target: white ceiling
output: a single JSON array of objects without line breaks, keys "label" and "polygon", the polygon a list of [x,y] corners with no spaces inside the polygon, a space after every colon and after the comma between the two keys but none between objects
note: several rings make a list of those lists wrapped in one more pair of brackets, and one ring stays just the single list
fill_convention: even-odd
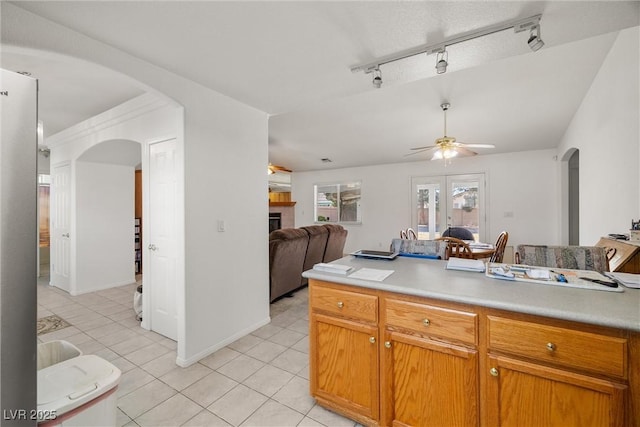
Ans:
[{"label": "white ceiling", "polygon": [[[447,132],[464,142],[496,144],[496,150],[482,150],[479,154],[555,147],[614,41],[616,31],[640,24],[640,2],[603,1],[535,2],[530,1],[358,2],[217,2],[213,1],[125,2],[74,1],[52,2],[13,2],[13,4],[111,45],[271,114],[269,148],[270,161],[298,171],[425,159],[419,156],[403,157],[411,147],[431,144],[442,132],[441,101],[451,102]],[[2,68],[29,71],[40,80],[40,116],[45,123],[45,133],[51,134],[137,95],[143,91],[124,77],[79,61],[44,58],[2,47]],[[382,66],[384,85],[378,91],[371,86],[371,75],[350,72],[352,66],[425,43],[437,43],[469,31],[542,13],[541,28],[546,47],[533,54],[526,45],[527,34],[509,30],[450,47],[448,73],[435,75],[435,57],[424,55]],[[324,156],[333,159],[332,164],[319,162]]]}]

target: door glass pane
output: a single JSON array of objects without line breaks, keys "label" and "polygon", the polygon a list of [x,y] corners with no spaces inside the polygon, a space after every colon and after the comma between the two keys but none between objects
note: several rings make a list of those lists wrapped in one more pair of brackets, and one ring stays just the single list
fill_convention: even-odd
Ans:
[{"label": "door glass pane", "polygon": [[471,179],[467,180],[461,180],[450,178],[450,210],[447,223],[449,227],[461,227],[470,231],[474,236],[474,241],[479,241],[480,225],[480,209],[479,184],[478,180]]},{"label": "door glass pane", "polygon": [[440,188],[439,184],[416,184],[417,198],[417,227],[418,239],[425,240],[431,240],[435,238],[440,237],[441,231],[439,226],[440,222]]}]

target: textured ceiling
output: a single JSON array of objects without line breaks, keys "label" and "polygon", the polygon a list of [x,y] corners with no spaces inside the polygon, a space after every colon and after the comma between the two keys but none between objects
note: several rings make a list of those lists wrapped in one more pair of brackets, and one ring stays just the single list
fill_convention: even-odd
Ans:
[{"label": "textured ceiling", "polygon": [[[13,4],[193,80],[272,115],[270,122],[270,161],[297,170],[306,170],[422,159],[402,157],[412,146],[429,144],[442,133],[442,119],[439,105],[444,99],[452,103],[449,131],[461,141],[497,144],[496,152],[553,147],[557,144],[614,39],[617,30],[639,25],[640,13],[639,2],[534,2],[526,1],[504,2],[418,2],[215,2],[211,1],[135,2],[32,1]],[[41,81],[42,115],[47,130],[71,125],[142,91],[125,78],[104,86],[90,78],[94,71],[89,64],[69,62],[73,69],[48,75],[47,63],[31,63]],[[527,33],[515,34],[510,30],[451,47],[447,74],[435,75],[435,57],[425,55],[383,66],[383,89],[372,89],[370,75],[349,72],[352,66],[425,43],[436,43],[471,30],[541,13],[542,37],[547,46],[534,54],[526,46]],[[65,103],[64,95],[46,89],[67,78],[68,94],[87,86],[83,94]],[[3,68],[30,65],[3,50]],[[318,163],[321,156],[335,159],[331,165]]]}]

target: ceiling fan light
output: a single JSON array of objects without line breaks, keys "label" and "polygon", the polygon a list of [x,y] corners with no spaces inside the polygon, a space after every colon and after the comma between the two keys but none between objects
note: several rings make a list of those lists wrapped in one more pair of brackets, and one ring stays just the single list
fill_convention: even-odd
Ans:
[{"label": "ceiling fan light", "polygon": [[458,152],[454,149],[445,149],[443,153],[443,157],[446,159],[449,159],[457,156]]},{"label": "ceiling fan light", "polygon": [[443,152],[439,149],[436,151],[435,151],[431,159],[432,160],[440,160],[444,158],[443,156]]}]

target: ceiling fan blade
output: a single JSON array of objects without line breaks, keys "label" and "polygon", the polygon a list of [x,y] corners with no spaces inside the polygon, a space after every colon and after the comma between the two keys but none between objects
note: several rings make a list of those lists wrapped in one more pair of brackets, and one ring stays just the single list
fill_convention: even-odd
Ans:
[{"label": "ceiling fan blade", "polygon": [[404,157],[410,156],[427,152],[438,149],[440,147],[436,146],[433,146],[429,147],[424,147],[420,149],[418,148],[413,149],[411,150],[417,150],[415,151],[404,155]]},{"label": "ceiling fan blade", "polygon": [[477,153],[473,151],[461,146],[457,146],[455,149],[456,152],[461,156],[472,156],[477,155]]},{"label": "ceiling fan blade", "polygon": [[438,145],[431,145],[430,146],[418,147],[412,148],[409,150],[424,150],[438,147]]},{"label": "ceiling fan blade", "polygon": [[458,146],[460,146],[468,148],[495,148],[495,145],[491,144],[475,144],[457,143],[461,145]]},{"label": "ceiling fan blade", "polygon": [[268,167],[268,169],[274,172],[278,171],[291,173],[293,171],[283,166],[269,164]]}]

